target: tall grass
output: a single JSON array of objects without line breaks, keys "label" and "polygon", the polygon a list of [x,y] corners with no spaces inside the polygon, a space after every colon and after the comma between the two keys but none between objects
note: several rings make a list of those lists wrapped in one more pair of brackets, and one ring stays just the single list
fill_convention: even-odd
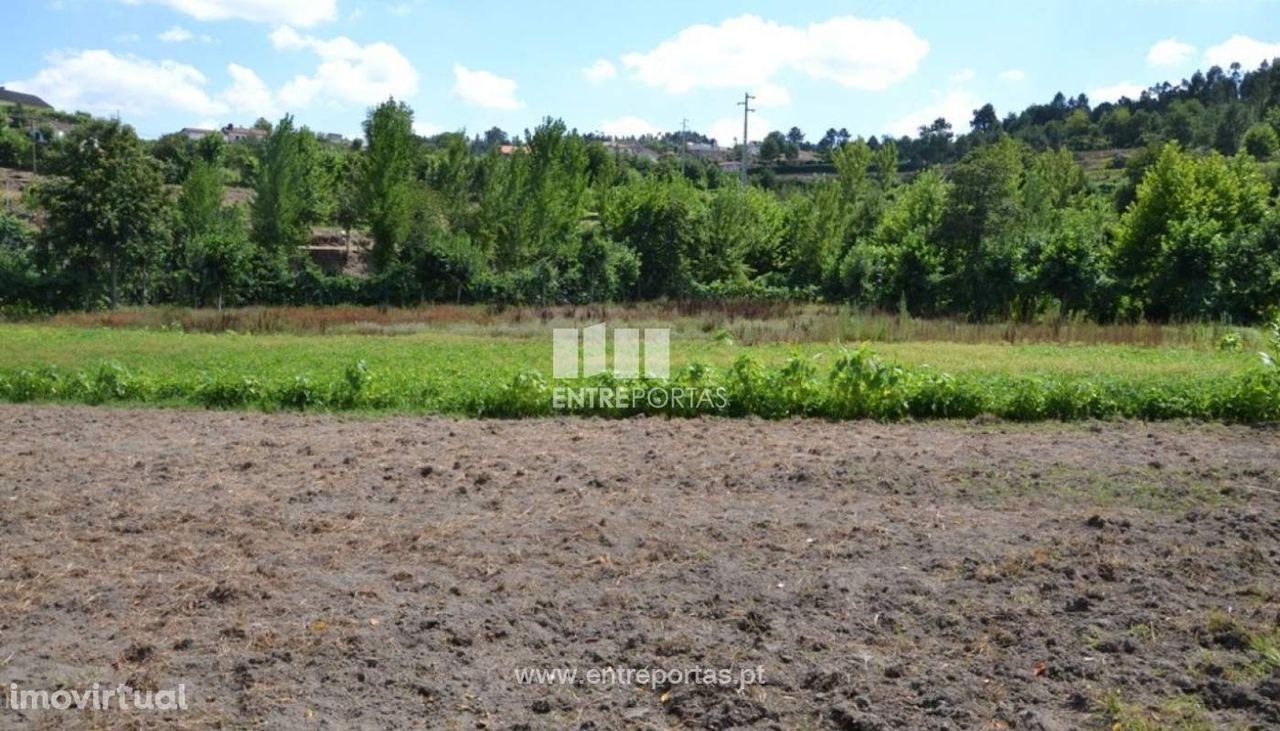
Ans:
[{"label": "tall grass", "polygon": [[865,311],[841,306],[759,302],[707,301],[703,302],[659,302],[613,305],[496,308],[470,305],[435,305],[406,309],[347,306],[323,307],[254,307],[218,310],[199,310],[179,308],[138,308],[99,312],[63,313],[40,321],[51,326],[175,330],[200,333],[237,332],[259,334],[406,334],[436,330],[487,336],[544,338],[550,326],[580,326],[602,321],[617,326],[667,327],[684,337],[727,338],[743,345],[775,343],[939,342],[968,343],[1050,344],[1169,346],[1214,349],[1224,336],[1237,336],[1246,346],[1261,342],[1258,330],[1219,323],[1160,324],[1156,323],[1098,324],[1079,317],[1047,317],[1036,321],[976,323],[958,319],[918,319],[899,313]]}]

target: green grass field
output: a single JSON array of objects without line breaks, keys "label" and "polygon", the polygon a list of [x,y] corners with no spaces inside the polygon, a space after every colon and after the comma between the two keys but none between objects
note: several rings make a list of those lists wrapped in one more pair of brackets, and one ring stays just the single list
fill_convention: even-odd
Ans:
[{"label": "green grass field", "polygon": [[[1157,346],[1106,342],[1084,343],[918,340],[877,341],[858,351],[860,342],[806,338],[756,337],[751,345],[736,337],[771,328],[766,320],[715,327],[687,318],[673,323],[671,351],[673,385],[728,389],[729,413],[881,418],[970,416],[986,412],[1017,419],[1107,417],[1193,417],[1253,421],[1280,417],[1280,400],[1274,369],[1263,369],[1255,353],[1223,351],[1203,336],[1165,338],[1182,344]],[[41,323],[0,325],[0,399],[11,401],[111,402],[237,408],[297,408],[519,416],[551,413],[551,324],[537,321],[374,330],[372,334],[245,334]],[[617,415],[638,409],[595,408],[587,411]],[[1261,336],[1244,330],[1243,337],[1250,345]],[[607,377],[592,385],[611,385]]]}]

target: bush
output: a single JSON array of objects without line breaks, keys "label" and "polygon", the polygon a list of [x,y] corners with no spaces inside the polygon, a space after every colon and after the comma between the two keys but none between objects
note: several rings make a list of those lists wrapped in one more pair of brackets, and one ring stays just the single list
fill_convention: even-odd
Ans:
[{"label": "bush", "polygon": [[1275,155],[1280,149],[1280,137],[1271,125],[1264,123],[1259,123],[1250,127],[1246,132],[1243,139],[1243,148],[1250,155],[1260,160],[1265,160]]}]

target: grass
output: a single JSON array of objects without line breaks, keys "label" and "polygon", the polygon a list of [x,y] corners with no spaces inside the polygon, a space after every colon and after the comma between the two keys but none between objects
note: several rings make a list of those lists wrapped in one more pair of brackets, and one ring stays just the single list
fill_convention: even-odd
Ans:
[{"label": "grass", "polygon": [[[1101,326],[1076,323],[1078,340],[1044,326],[991,326],[845,313],[833,308],[762,305],[759,311],[712,310],[682,314],[668,306],[648,305],[621,310],[570,308],[541,313],[449,307],[381,311],[352,308],[210,312],[147,310],[64,316],[45,322],[0,324],[0,400],[426,412],[519,416],[549,414],[553,387],[551,377],[550,328],[599,322],[672,327],[670,386],[725,390],[728,414],[829,416],[835,418],[967,417],[986,412],[1014,419],[1113,417],[1165,418],[1190,417],[1248,421],[1280,419],[1280,378],[1258,366],[1256,356],[1214,347],[1226,329],[1216,326]],[[702,406],[579,409],[609,415],[648,411],[686,413],[709,410]],[[261,325],[262,335],[203,331],[231,322]],[[830,331],[878,334],[871,350]],[[1231,329],[1245,343],[1261,340],[1255,331]],[[590,385],[631,386],[602,376]]]}]

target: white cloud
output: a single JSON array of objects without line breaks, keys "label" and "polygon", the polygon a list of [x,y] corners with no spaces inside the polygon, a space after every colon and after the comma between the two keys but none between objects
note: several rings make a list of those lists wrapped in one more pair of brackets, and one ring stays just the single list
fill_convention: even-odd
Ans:
[{"label": "white cloud", "polygon": [[916,135],[920,127],[929,125],[938,118],[945,118],[957,134],[968,131],[968,126],[973,116],[973,112],[984,104],[977,96],[965,89],[952,89],[934,103],[897,119],[890,123],[888,129],[895,136]]},{"label": "white cloud", "polygon": [[208,79],[194,67],[169,60],[155,61],[131,55],[116,55],[104,49],[51,54],[47,66],[30,79],[4,83],[41,96],[58,108],[110,114],[118,111],[131,117],[144,116],[152,112],[177,110],[190,115],[210,119],[232,116],[249,120],[258,116],[271,116],[277,110],[270,91],[253,70],[233,63],[226,67],[232,84],[220,92],[210,92]]},{"label": "white cloud", "polygon": [[829,80],[850,88],[881,91],[912,74],[929,49],[928,42],[918,37],[910,27],[894,19],[867,20],[845,15],[804,27],[784,25],[752,15],[743,15],[714,26],[702,24],[690,26],[646,53],[625,54],[621,61],[641,82],[679,95],[698,88],[759,87],[773,82],[775,76],[784,71],[798,72],[816,80]]},{"label": "white cloud", "polygon": [[1254,70],[1264,61],[1280,58],[1280,43],[1267,43],[1242,35],[1234,35],[1222,43],[1206,49],[1203,59],[1207,65],[1227,68],[1233,63],[1238,62],[1245,70]]},{"label": "white cloud", "polygon": [[102,113],[125,112],[135,115],[157,110],[179,109],[196,115],[215,116],[225,113],[227,106],[207,92],[207,78],[194,67],[172,61],[153,61],[127,54],[118,56],[105,49],[53,54],[49,58],[49,64],[30,79],[5,83],[42,97],[58,108]]},{"label": "white cloud", "polygon": [[1015,82],[1020,82],[1026,80],[1026,72],[1020,69],[1010,69],[1000,72],[999,77],[1005,80]]},{"label": "white cloud", "polygon": [[263,117],[273,119],[279,116],[279,108],[271,91],[258,75],[251,69],[233,63],[228,65],[227,70],[233,81],[232,85],[221,94],[221,98],[233,113],[247,122],[252,118]]},{"label": "white cloud", "polygon": [[276,50],[311,50],[322,59],[314,74],[297,76],[282,87],[278,95],[287,107],[307,107],[318,100],[367,105],[382,101],[392,96],[403,99],[417,93],[418,74],[407,58],[395,47],[387,43],[377,42],[363,46],[346,37],[324,39],[302,35],[289,26],[281,26],[269,35]]},{"label": "white cloud", "polygon": [[484,70],[471,70],[458,63],[454,63],[455,84],[453,90],[454,94],[468,103],[485,108],[506,110],[517,109],[522,105],[516,98],[517,84],[514,80],[501,77]]},{"label": "white cloud", "polygon": [[607,135],[613,137],[639,137],[647,135],[656,135],[661,134],[661,130],[646,120],[635,116],[625,116],[614,120],[606,121],[601,124],[601,130]]},{"label": "white cloud", "polygon": [[447,131],[443,126],[428,122],[415,120],[413,124],[413,130],[416,135],[424,137],[433,137]]},{"label": "white cloud", "polygon": [[613,63],[605,59],[598,59],[590,65],[584,68],[582,72],[584,77],[589,81],[593,83],[600,83],[615,78],[617,74],[617,70]]},{"label": "white cloud", "polygon": [[163,42],[170,43],[175,43],[184,42],[192,39],[193,35],[190,31],[180,26],[175,25],[166,31],[156,37]]},{"label": "white cloud", "polygon": [[949,80],[954,83],[962,83],[974,79],[976,76],[976,72],[971,68],[964,68],[950,75]]},{"label": "white cloud", "polygon": [[186,29],[176,25],[156,37],[161,41],[168,43],[179,43],[197,39],[204,43],[210,43],[215,40],[212,36],[205,34],[197,35]]},{"label": "white cloud", "polygon": [[1088,96],[1091,103],[1095,104],[1103,102],[1115,102],[1123,98],[1127,98],[1137,101],[1145,89],[1142,85],[1127,81],[1119,83],[1095,89],[1089,92]]},{"label": "white cloud", "polygon": [[147,3],[164,5],[202,21],[237,19],[274,24],[285,24],[309,27],[321,22],[335,19],[337,11],[337,0],[123,0],[127,4],[138,4]]},{"label": "white cloud", "polygon": [[1146,60],[1148,65],[1152,67],[1169,67],[1182,65],[1190,60],[1196,51],[1195,46],[1180,41],[1172,37],[1157,42],[1149,49]]},{"label": "white cloud", "polygon": [[[713,123],[710,128],[708,134],[711,138],[716,140],[718,145],[725,147],[731,147],[737,141],[741,142],[743,117],[739,116],[722,118]],[[750,119],[749,133],[751,141],[756,142],[761,141],[773,128],[772,123],[766,118],[753,114]]]},{"label": "white cloud", "polygon": [[762,108],[786,106],[792,102],[789,90],[782,86],[771,83],[765,83],[754,90],[753,94],[755,98],[752,102],[753,106]]}]

